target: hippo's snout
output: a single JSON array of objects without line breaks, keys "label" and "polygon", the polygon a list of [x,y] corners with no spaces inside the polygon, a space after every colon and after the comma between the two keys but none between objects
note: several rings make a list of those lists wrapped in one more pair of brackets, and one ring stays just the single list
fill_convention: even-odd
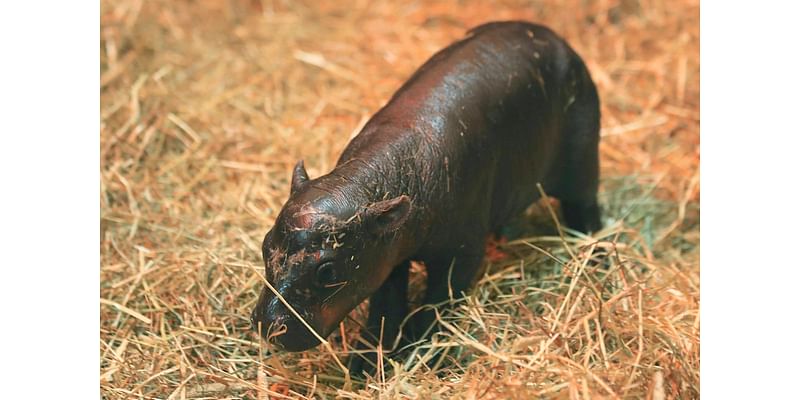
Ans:
[{"label": "hippo's snout", "polygon": [[[253,329],[257,331],[261,337],[282,350],[293,352],[303,351],[320,344],[319,340],[312,334],[306,326],[291,313],[281,301],[270,292],[268,288],[264,288],[261,294],[256,306],[251,314],[251,322]],[[304,318],[309,325],[313,327],[316,325],[312,314],[303,312],[295,308]]]}]

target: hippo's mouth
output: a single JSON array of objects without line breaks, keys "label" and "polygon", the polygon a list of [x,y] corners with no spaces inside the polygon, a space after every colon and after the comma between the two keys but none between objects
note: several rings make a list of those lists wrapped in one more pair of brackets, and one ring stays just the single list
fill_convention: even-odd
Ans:
[{"label": "hippo's mouth", "polygon": [[313,307],[303,308],[293,307],[303,317],[305,324],[293,315],[277,297],[265,287],[251,316],[251,325],[260,335],[263,339],[274,345],[279,349],[291,352],[297,352],[307,350],[320,344],[321,342],[309,327],[324,338],[333,330],[325,328],[318,317],[320,312],[314,312]]},{"label": "hippo's mouth", "polygon": [[273,322],[265,327],[263,323],[258,324],[260,328],[259,332],[261,337],[280,350],[291,352],[298,352],[310,349],[320,344],[320,342],[315,335],[310,332],[311,331],[293,316],[285,320],[282,319],[278,320],[287,322]]}]

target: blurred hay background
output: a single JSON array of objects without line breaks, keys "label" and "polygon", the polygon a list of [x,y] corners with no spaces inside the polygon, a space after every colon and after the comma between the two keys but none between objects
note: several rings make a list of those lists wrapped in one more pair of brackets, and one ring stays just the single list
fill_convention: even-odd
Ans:
[{"label": "blurred hay background", "polygon": [[[120,0],[101,2],[101,282],[100,387],[105,398],[534,398],[697,398],[699,394],[699,7],[698,1],[593,0],[388,2],[384,1],[164,1]],[[291,164],[303,158],[312,177],[328,172],[351,136],[425,59],[481,22],[520,18],[546,24],[565,37],[587,62],[602,95],[602,202],[607,229],[591,238],[528,235],[498,245],[474,294],[443,315],[444,333],[405,360],[387,361],[377,379],[347,384],[331,355],[321,350],[265,357],[257,337],[250,331],[248,317],[261,285],[260,242],[286,198]],[[329,339],[341,358],[352,345],[358,324],[346,319],[342,331]],[[432,372],[420,360],[446,349],[451,360]],[[604,271],[585,261],[592,246],[610,267]],[[362,319],[363,307],[352,314]]]}]

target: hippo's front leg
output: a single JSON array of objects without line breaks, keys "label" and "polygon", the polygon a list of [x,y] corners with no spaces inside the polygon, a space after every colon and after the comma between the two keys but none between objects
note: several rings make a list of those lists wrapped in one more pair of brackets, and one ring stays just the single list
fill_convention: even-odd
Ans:
[{"label": "hippo's front leg", "polygon": [[[434,324],[435,318],[435,313],[431,306],[443,303],[451,297],[455,300],[460,298],[468,292],[481,267],[485,251],[483,241],[474,245],[464,246],[449,256],[445,256],[424,260],[428,276],[426,293],[423,302],[423,309],[417,311],[411,318],[407,326],[405,335],[413,341],[422,339],[440,328]],[[448,307],[452,304],[444,304],[443,307]]]},{"label": "hippo's front leg", "polygon": [[361,339],[356,346],[356,350],[370,350],[372,351],[351,355],[349,368],[352,376],[360,376],[363,370],[372,373],[377,365],[377,344],[380,337],[383,352],[387,353],[392,350],[400,330],[400,326],[408,311],[408,299],[407,295],[410,261],[405,261],[395,267],[395,268],[377,292],[370,297],[368,321],[361,333]]}]

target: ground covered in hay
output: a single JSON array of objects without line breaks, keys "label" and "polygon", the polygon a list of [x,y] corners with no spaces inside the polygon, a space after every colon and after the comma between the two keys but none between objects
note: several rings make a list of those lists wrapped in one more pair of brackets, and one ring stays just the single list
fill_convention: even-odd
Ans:
[{"label": "ground covered in hay", "polygon": [[[592,398],[697,398],[699,393],[699,8],[698,1],[594,0],[478,2],[474,1],[404,2],[163,1],[102,1],[101,38],[101,281],[100,386],[104,398]],[[487,270],[473,294],[442,315],[443,333],[402,360],[386,360],[376,378],[348,380],[334,358],[345,360],[364,310],[359,308],[330,339],[333,354],[322,349],[267,357],[247,320],[261,286],[260,242],[287,196],[290,167],[302,157],[312,177],[328,172],[348,140],[426,58],[483,21],[519,18],[544,23],[563,35],[585,59],[600,90],[603,107],[601,199],[606,229],[591,238],[558,233],[546,202],[533,209],[531,219],[538,218],[547,229],[493,244]],[[431,370],[424,361],[435,353],[447,351],[446,361]],[[597,268],[588,256],[592,251],[609,269]]]}]

